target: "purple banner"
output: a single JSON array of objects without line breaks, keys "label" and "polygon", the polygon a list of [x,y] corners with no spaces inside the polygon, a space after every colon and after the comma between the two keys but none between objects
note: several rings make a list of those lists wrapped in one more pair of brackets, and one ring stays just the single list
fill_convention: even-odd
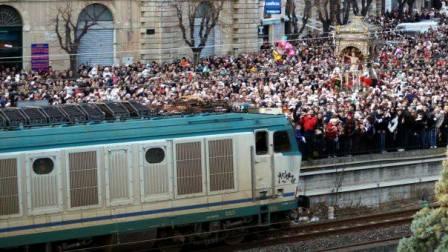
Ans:
[{"label": "purple banner", "polygon": [[33,71],[43,72],[44,71],[48,71],[49,65],[49,45],[46,43],[43,43],[39,44],[31,44],[31,67]]}]

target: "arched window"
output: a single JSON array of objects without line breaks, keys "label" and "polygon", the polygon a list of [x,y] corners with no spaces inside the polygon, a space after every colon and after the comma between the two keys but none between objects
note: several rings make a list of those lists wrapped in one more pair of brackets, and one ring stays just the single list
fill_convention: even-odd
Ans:
[{"label": "arched window", "polygon": [[20,15],[18,11],[12,7],[4,5],[0,5],[0,27],[11,26],[15,27],[20,26],[21,28],[22,24],[22,20]]},{"label": "arched window", "polygon": [[105,6],[101,4],[91,4],[83,9],[78,18],[78,25],[77,23],[78,32],[82,32],[88,26],[87,33],[81,37],[78,53],[78,64],[91,65],[98,65],[109,66],[114,63],[114,25],[112,12]]},{"label": "arched window", "polygon": [[78,22],[92,22],[109,21],[113,21],[113,17],[111,11],[105,6],[101,4],[92,4],[83,9],[83,10],[80,14],[78,20]]},{"label": "arched window", "polygon": [[207,16],[212,14],[213,13],[213,9],[214,7],[208,2],[203,2],[202,1],[196,10],[195,16],[196,18],[200,18],[207,17]]},{"label": "arched window", "polygon": [[0,5],[0,58],[3,60],[0,60],[0,67],[13,67],[22,68],[22,26],[23,24],[22,19],[18,11],[12,7],[4,5]]}]

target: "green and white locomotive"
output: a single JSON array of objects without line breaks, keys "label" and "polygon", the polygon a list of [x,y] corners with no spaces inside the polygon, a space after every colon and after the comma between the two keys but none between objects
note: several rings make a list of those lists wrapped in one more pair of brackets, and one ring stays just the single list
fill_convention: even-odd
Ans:
[{"label": "green and white locomotive", "polygon": [[108,122],[78,124],[70,126],[46,126],[0,131],[0,248],[15,248],[23,246],[34,246],[75,243],[84,244],[96,237],[123,236],[140,232],[146,235],[144,239],[160,239],[172,236],[189,238],[192,233],[214,234],[222,232],[222,240],[230,237],[225,231],[239,227],[268,224],[285,217],[292,210],[297,208],[296,192],[298,185],[301,158],[290,122],[282,115],[228,113],[218,114],[167,117]]}]

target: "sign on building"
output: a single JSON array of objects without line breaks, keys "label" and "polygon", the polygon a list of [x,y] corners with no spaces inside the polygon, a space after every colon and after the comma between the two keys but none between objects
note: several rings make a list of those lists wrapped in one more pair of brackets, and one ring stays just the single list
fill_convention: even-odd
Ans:
[{"label": "sign on building", "polygon": [[33,71],[37,71],[40,72],[44,71],[48,71],[49,65],[49,47],[48,43],[41,43],[37,44],[32,44],[31,47],[31,67]]},{"label": "sign on building", "polygon": [[265,0],[265,8],[264,10],[265,14],[281,14],[281,0]]}]

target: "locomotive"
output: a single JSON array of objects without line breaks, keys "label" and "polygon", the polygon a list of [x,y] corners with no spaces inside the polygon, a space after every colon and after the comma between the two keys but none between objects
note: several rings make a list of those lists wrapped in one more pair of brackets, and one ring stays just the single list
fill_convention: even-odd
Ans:
[{"label": "locomotive", "polygon": [[[0,131],[0,248],[16,248],[24,246],[80,246],[90,243],[99,237],[114,237],[107,241],[118,240],[123,242],[134,234],[141,234],[139,239],[158,240],[170,237],[189,239],[190,234],[212,235],[230,242],[238,240],[242,235],[229,230],[247,226],[266,225],[285,218],[298,205],[296,192],[298,185],[301,158],[290,122],[282,115],[234,113],[118,118],[107,120],[89,121],[89,111],[72,105],[85,114],[85,122],[51,124],[52,116],[43,109],[37,109],[47,118],[43,124],[17,126]],[[26,119],[22,108],[14,112],[19,113]],[[70,112],[65,114],[70,122]],[[113,106],[104,104],[104,108]]]}]

